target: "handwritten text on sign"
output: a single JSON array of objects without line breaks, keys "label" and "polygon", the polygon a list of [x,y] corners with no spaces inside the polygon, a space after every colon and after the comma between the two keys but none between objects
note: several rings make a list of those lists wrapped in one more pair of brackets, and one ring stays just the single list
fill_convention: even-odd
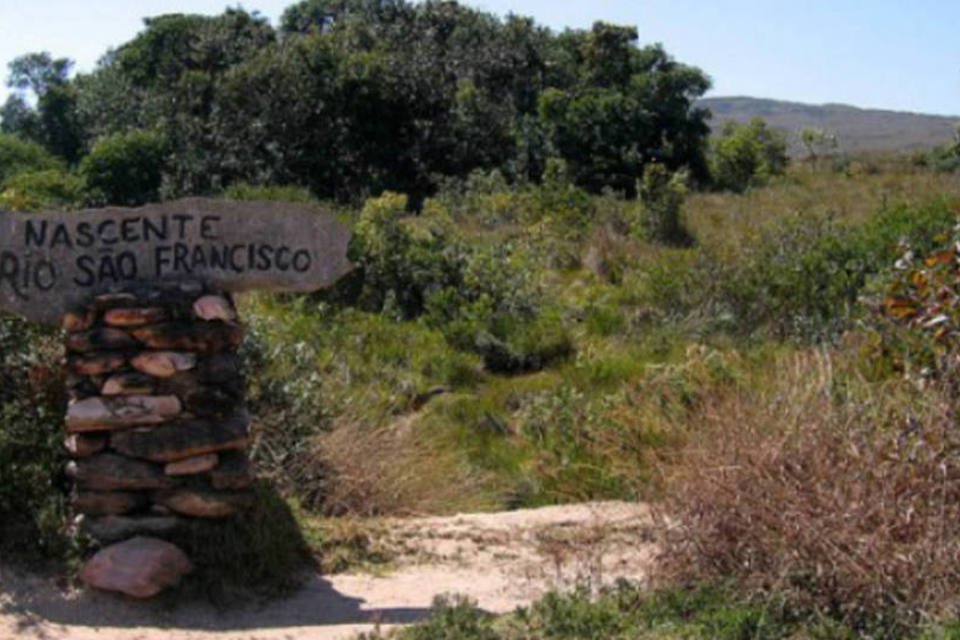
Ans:
[{"label": "handwritten text on sign", "polygon": [[284,203],[243,203],[198,199],[191,199],[134,209],[105,209],[71,213],[0,215],[0,310],[12,311],[33,320],[55,322],[65,310],[97,293],[115,290],[139,281],[202,280],[229,291],[260,289],[276,291],[310,291],[329,285],[349,269],[345,251],[350,233],[329,215],[312,208]]}]

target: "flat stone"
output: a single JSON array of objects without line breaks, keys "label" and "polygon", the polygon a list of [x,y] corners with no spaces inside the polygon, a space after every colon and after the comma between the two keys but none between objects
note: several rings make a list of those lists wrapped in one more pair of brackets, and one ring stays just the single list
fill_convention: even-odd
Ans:
[{"label": "flat stone", "polygon": [[93,309],[85,308],[78,308],[67,311],[63,316],[61,322],[61,327],[68,332],[74,332],[85,331],[93,327],[96,321],[97,314]]},{"label": "flat stone", "polygon": [[67,334],[65,341],[65,346],[69,351],[80,352],[126,350],[137,346],[137,341],[123,330],[112,328],[99,328],[88,331]]},{"label": "flat stone", "polygon": [[[245,381],[240,377],[215,383],[211,383],[203,379],[197,370],[182,373],[160,380],[157,387],[158,393],[176,395],[184,401],[185,406],[204,406],[221,400],[227,403],[230,407],[235,408],[242,402],[246,389]],[[191,396],[201,395],[191,402]]]},{"label": "flat stone", "polygon": [[150,349],[189,351],[219,351],[229,347],[237,347],[242,339],[242,328],[236,323],[192,323],[179,322],[152,325],[133,330],[133,336]]},{"label": "flat stone", "polygon": [[141,508],[147,504],[148,498],[144,493],[94,491],[78,491],[74,497],[73,504],[75,511],[92,516],[111,515],[120,515]]},{"label": "flat stone", "polygon": [[203,518],[224,518],[235,514],[239,511],[249,508],[253,502],[253,494],[249,492],[225,492],[184,488],[173,489],[173,490],[159,492],[153,495],[154,502],[165,506],[182,515]]},{"label": "flat stone", "polygon": [[254,481],[255,477],[252,465],[244,451],[231,451],[220,454],[220,464],[210,471],[209,477],[211,485],[217,490],[243,489],[248,488]]},{"label": "flat stone", "polygon": [[172,480],[163,473],[163,468],[159,465],[141,460],[136,460],[112,453],[100,453],[94,456],[69,462],[67,466],[67,473],[77,484],[80,488],[99,491],[163,489],[172,486]]},{"label": "flat stone", "polygon": [[[184,523],[181,519],[173,515],[129,516],[112,515],[101,517],[91,517],[81,516],[78,527],[81,532],[102,543],[107,543],[132,537],[138,535],[146,535],[163,536],[171,534]],[[171,512],[166,510],[167,515]]]},{"label": "flat stone", "polygon": [[164,471],[166,475],[172,476],[193,475],[207,472],[216,467],[219,461],[218,455],[214,453],[187,458],[166,464]]},{"label": "flat stone", "polygon": [[208,321],[218,320],[227,322],[236,320],[237,315],[232,305],[227,299],[222,296],[212,295],[207,295],[196,300],[193,305],[193,312],[196,317]]},{"label": "flat stone", "polygon": [[171,543],[154,538],[137,537],[100,549],[79,571],[79,578],[89,586],[100,590],[115,591],[140,599],[153,597],[164,589],[176,585],[182,577],[193,570],[192,564],[183,551]]},{"label": "flat stone", "polygon": [[168,351],[158,351],[156,352],[145,352],[131,359],[131,364],[136,370],[155,377],[166,378],[181,372],[190,370],[196,365],[197,359],[196,354]]},{"label": "flat stone", "polygon": [[248,441],[247,433],[250,421],[249,415],[244,411],[240,411],[226,420],[214,422],[202,420],[180,421],[157,427],[124,431],[113,434],[111,438],[111,445],[113,449],[127,456],[165,463],[172,462],[210,453],[245,448]]},{"label": "flat stone", "polygon": [[161,322],[167,319],[167,311],[162,307],[124,308],[122,307],[109,310],[104,315],[104,322],[109,325],[119,327],[139,327],[145,325]]},{"label": "flat stone", "polygon": [[137,372],[127,372],[113,375],[106,380],[101,390],[102,395],[106,396],[129,395],[149,395],[153,394],[156,388],[156,383],[154,378],[145,374]]},{"label": "flat stone", "polygon": [[242,360],[236,353],[228,352],[221,352],[205,356],[199,361],[196,368],[199,378],[205,382],[212,383],[219,383],[236,379],[242,376],[243,366]]},{"label": "flat stone", "polygon": [[107,430],[137,426],[159,424],[172,420],[182,412],[182,404],[176,396],[169,395],[165,396],[131,395],[127,396],[95,397],[70,403],[66,414],[66,425],[69,432]]},{"label": "flat stone", "polygon": [[77,458],[82,458],[90,456],[100,452],[107,446],[108,438],[106,435],[98,434],[70,434],[65,439],[64,443],[65,447],[72,457]]},{"label": "flat stone", "polygon": [[126,360],[123,355],[115,353],[97,353],[80,356],[72,356],[67,359],[67,369],[75,374],[90,375],[100,375],[114,372],[125,366]]}]

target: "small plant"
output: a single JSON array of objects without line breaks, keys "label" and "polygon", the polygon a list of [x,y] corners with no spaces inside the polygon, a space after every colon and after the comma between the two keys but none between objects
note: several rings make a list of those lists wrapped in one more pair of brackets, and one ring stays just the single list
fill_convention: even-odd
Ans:
[{"label": "small plant", "polygon": [[692,238],[682,224],[681,211],[686,191],[686,178],[684,173],[670,173],[668,169],[661,164],[651,163],[645,169],[639,191],[640,200],[642,205],[640,218],[633,231],[637,235],[655,242],[677,246],[684,246],[692,244]]}]

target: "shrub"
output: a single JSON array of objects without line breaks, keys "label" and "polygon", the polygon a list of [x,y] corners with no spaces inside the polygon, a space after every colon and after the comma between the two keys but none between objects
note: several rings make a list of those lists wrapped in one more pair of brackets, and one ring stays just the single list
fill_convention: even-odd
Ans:
[{"label": "shrub", "polygon": [[718,398],[697,414],[688,447],[670,471],[666,509],[671,522],[664,544],[663,571],[667,579],[686,584],[732,580],[742,592],[781,601],[793,615],[840,619],[872,637],[900,637],[925,615],[940,615],[960,588],[960,571],[953,559],[960,551],[960,450],[948,397],[934,390],[920,394],[898,379],[868,386],[841,366],[846,354],[831,355],[821,352],[778,363],[766,391]]},{"label": "shrub", "polygon": [[897,205],[885,209],[860,226],[854,226],[836,221],[832,216],[810,216],[798,217],[761,230],[756,239],[743,247],[734,265],[708,253],[699,268],[706,274],[701,304],[714,314],[729,313],[736,332],[750,333],[760,329],[771,329],[777,336],[814,340],[832,340],[841,333],[860,310],[858,300],[870,278],[884,271],[908,246],[921,253],[931,250],[942,230],[951,227],[956,214],[951,200],[939,199],[922,206]]},{"label": "shrub", "polygon": [[24,140],[16,136],[7,134],[0,134],[0,184],[16,174],[29,171],[41,171],[61,169],[61,163],[40,145],[36,143]]},{"label": "shrub", "polygon": [[682,246],[692,244],[692,239],[681,222],[681,211],[686,190],[684,173],[671,173],[661,164],[649,164],[645,169],[639,191],[641,204],[641,217],[634,229],[635,235],[665,244]]},{"label": "shrub", "polygon": [[763,185],[771,178],[785,173],[788,162],[785,136],[780,132],[769,128],[761,118],[755,118],[748,124],[726,123],[720,136],[715,137],[712,143],[710,162],[711,175],[714,185],[719,189],[742,192],[748,188]]},{"label": "shrub", "polygon": [[62,422],[66,401],[63,381],[56,363],[60,356],[60,348],[50,334],[33,329],[23,321],[0,315],[0,553],[21,562],[64,561],[70,548],[64,532],[66,513],[65,497],[67,481],[62,471],[67,460],[62,444]]},{"label": "shrub", "polygon": [[79,171],[85,180],[93,202],[99,205],[111,205],[134,206],[158,200],[162,179],[166,145],[163,137],[156,132],[144,130],[132,130],[126,132],[109,135],[96,142],[88,155],[81,161]]},{"label": "shrub", "polygon": [[32,171],[19,173],[3,181],[0,191],[0,207],[4,207],[17,211],[31,211],[43,209],[72,209],[81,206],[85,199],[84,183],[81,179],[60,169],[50,169],[41,171]]}]

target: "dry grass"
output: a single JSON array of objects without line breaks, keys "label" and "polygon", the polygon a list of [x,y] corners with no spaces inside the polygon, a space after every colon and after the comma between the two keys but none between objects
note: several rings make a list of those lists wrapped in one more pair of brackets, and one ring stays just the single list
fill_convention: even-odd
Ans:
[{"label": "dry grass", "polygon": [[312,467],[323,470],[324,478],[318,485],[318,505],[326,515],[375,516],[402,516],[451,513],[460,510],[482,510],[494,507],[489,496],[495,495],[496,483],[492,476],[478,471],[463,459],[463,454],[440,437],[419,428],[417,414],[409,414],[384,427],[371,427],[344,419],[338,422],[330,432],[318,436],[314,443]]},{"label": "dry grass", "polygon": [[780,366],[768,392],[760,395],[727,395],[705,404],[689,446],[671,470],[669,498],[664,508],[671,526],[665,542],[664,577],[685,582],[734,579],[739,586],[766,596],[782,596],[795,611],[839,617],[862,628],[916,623],[926,614],[942,613],[960,588],[960,440],[947,398],[927,389],[922,396],[899,381],[876,387],[859,380],[850,372],[835,373],[836,360],[821,352],[797,357],[787,366]]},{"label": "dry grass", "polygon": [[960,195],[960,181],[952,174],[887,167],[881,172],[871,174],[863,173],[854,176],[824,171],[813,171],[808,167],[793,167],[787,177],[765,188],[750,190],[743,194],[721,193],[696,193],[689,196],[684,205],[686,224],[695,237],[712,248],[715,253],[734,255],[766,226],[775,225],[787,218],[832,215],[837,219],[856,224],[863,222],[887,206],[899,203],[923,203],[935,195]]}]

